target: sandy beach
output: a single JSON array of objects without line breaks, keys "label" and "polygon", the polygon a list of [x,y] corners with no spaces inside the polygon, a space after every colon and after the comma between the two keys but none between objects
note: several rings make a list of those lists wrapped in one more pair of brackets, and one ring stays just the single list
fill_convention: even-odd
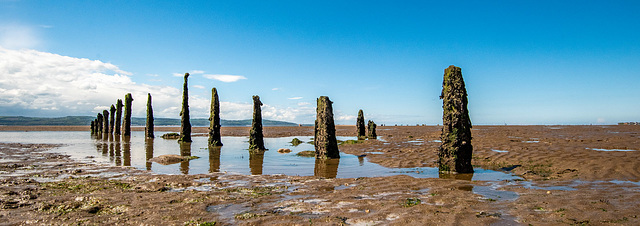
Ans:
[{"label": "sandy beach", "polygon": [[[386,177],[328,178],[318,176],[248,175],[229,174],[224,172],[193,175],[163,175],[134,168],[74,161],[67,156],[48,151],[57,145],[0,143],[0,221],[4,225],[118,224],[133,225],[196,225],[210,223],[217,225],[252,225],[269,224],[292,225],[456,225],[482,224],[510,225],[609,224],[639,225],[640,193],[640,126],[474,126],[472,131],[474,151],[472,164],[477,167],[509,173],[522,179],[503,181],[472,181],[470,175],[443,175],[439,178],[415,178],[404,175]],[[340,152],[363,156],[370,162],[392,168],[435,167],[441,127],[431,126],[378,126],[379,140],[367,140],[362,143],[340,145]],[[264,127],[264,137],[313,136],[313,127]],[[88,127],[3,127],[1,131],[88,131]],[[248,136],[249,127],[222,127],[222,136]],[[337,126],[338,136],[354,136],[355,126]],[[158,127],[155,131],[178,131],[173,127]],[[207,128],[196,127],[193,132],[205,135]]]}]

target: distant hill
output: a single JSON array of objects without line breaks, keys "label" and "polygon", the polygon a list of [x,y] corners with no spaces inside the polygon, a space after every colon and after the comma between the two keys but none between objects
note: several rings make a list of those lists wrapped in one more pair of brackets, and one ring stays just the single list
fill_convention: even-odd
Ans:
[{"label": "distant hill", "polygon": [[[54,118],[34,117],[12,116],[0,116],[0,125],[13,126],[75,126],[90,125],[91,121],[95,119],[95,117],[89,116],[70,116]],[[154,118],[154,126],[180,126],[180,119],[162,118]],[[242,120],[227,120],[221,119],[221,126],[251,126],[252,119]],[[289,122],[270,120],[263,120],[263,126],[298,126],[298,124]],[[192,118],[191,121],[192,126],[209,126],[209,120],[205,118]],[[146,123],[146,119],[133,117],[132,122],[132,126],[144,126]]]}]

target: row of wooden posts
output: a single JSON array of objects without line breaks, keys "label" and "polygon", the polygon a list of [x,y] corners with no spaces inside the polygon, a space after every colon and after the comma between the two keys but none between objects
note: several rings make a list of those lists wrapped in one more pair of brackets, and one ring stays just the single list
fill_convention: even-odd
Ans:
[{"label": "row of wooden posts", "polygon": [[[473,173],[471,162],[472,151],[471,138],[471,124],[467,107],[468,102],[466,89],[460,68],[452,65],[445,69],[442,92],[440,97],[443,101],[443,127],[441,137],[442,142],[438,152],[438,160],[439,170],[443,172],[462,173]],[[316,158],[340,158],[336,136],[333,115],[332,103],[327,96],[320,96],[317,100],[317,112],[314,131],[314,142]],[[122,113],[122,100],[118,99],[116,105],[111,105],[110,111],[104,110],[102,114],[98,114],[96,119],[91,122],[91,132],[120,135],[120,121]],[[253,118],[249,141],[249,150],[267,150],[264,146],[261,110],[262,103],[258,96],[253,96]],[[220,117],[219,100],[216,88],[213,87],[210,112],[209,146],[222,146],[220,130]],[[181,127],[178,142],[191,142],[191,129],[188,100],[188,79],[189,73],[185,73],[184,78],[181,118]],[[365,134],[364,115],[362,109],[358,113],[356,126],[358,139],[373,138],[377,137],[375,130],[376,124],[372,121],[368,121],[369,134]],[[130,93],[125,95],[123,128],[122,136],[130,136],[131,116],[131,106],[133,99]],[[151,94],[148,94],[147,107],[147,121],[145,129],[145,137],[150,139],[154,138],[153,126],[153,112],[151,102]]]}]

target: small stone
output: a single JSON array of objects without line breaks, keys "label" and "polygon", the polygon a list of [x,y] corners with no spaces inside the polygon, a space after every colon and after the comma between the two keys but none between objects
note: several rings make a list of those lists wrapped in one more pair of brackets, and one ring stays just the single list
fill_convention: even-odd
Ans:
[{"label": "small stone", "polygon": [[278,149],[278,152],[281,153],[289,153],[292,151],[290,150],[291,149],[282,148]]}]

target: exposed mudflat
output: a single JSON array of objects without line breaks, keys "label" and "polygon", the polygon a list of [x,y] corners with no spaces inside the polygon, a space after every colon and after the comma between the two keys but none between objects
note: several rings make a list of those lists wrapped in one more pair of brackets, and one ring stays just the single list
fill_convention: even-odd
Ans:
[{"label": "exposed mudflat", "polygon": [[[0,143],[0,224],[16,225],[25,224],[108,224],[195,225],[214,222],[218,225],[244,225],[269,224],[330,225],[343,224],[366,225],[411,225],[496,224],[501,225],[612,224],[639,225],[640,193],[640,126],[476,126],[472,129],[474,152],[473,166],[509,172],[523,180],[495,181],[471,181],[469,175],[442,176],[442,178],[415,178],[404,175],[385,177],[335,179],[310,176],[260,175],[242,175],[226,173],[214,173],[194,175],[161,175],[133,168],[93,163],[90,158],[85,161],[76,161],[55,152],[56,145]],[[416,127],[377,127],[380,139],[340,145],[340,150],[348,154],[365,155],[368,161],[387,167],[400,168],[435,166],[440,127]],[[313,136],[313,127],[264,127],[265,137]],[[223,127],[222,136],[248,136],[249,127]],[[64,130],[72,127],[0,127],[0,130]],[[356,126],[338,126],[338,136],[354,136]],[[155,131],[177,131],[177,128],[161,127]],[[193,133],[205,133],[207,128],[195,128]]]}]

